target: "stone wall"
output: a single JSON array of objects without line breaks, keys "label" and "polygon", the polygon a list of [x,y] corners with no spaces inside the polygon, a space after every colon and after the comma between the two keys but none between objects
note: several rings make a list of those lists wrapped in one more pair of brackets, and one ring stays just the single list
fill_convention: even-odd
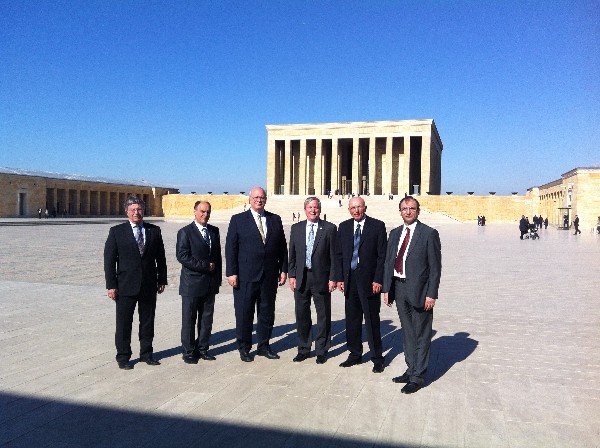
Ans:
[{"label": "stone wall", "polygon": [[476,221],[478,216],[484,215],[486,218],[486,222],[507,222],[518,221],[522,214],[533,218],[533,215],[539,213],[530,196],[516,196],[518,195],[504,196],[489,195],[483,196],[469,195],[465,196],[453,195],[440,196],[428,195],[418,197],[421,207],[435,213],[442,213],[463,222],[470,221]]},{"label": "stone wall", "polygon": [[203,200],[210,202],[212,211],[219,210],[230,209],[248,203],[248,196],[244,195],[230,195],[188,194],[177,194],[171,195],[163,196],[162,205],[165,217],[188,217],[193,216],[193,208],[196,201]]},{"label": "stone wall", "polygon": [[563,175],[565,183],[573,183],[572,206],[572,219],[574,219],[576,213],[580,219],[580,230],[587,231],[596,225],[597,220],[600,215],[600,169],[577,169]]}]

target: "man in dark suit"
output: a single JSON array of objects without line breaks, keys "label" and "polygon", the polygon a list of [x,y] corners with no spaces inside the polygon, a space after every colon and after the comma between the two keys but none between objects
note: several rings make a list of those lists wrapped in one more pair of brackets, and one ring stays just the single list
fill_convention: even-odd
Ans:
[{"label": "man in dark suit", "polygon": [[261,187],[254,187],[250,193],[249,201],[250,209],[235,215],[231,218],[226,239],[226,275],[229,283],[233,288],[236,323],[236,337],[241,360],[248,363],[254,359],[248,354],[252,346],[252,330],[255,307],[257,310],[257,355],[272,359],[280,359],[278,355],[271,350],[269,343],[274,323],[275,301],[278,286],[284,285],[287,279],[288,261],[287,244],[280,216],[264,210],[267,199],[266,192]]},{"label": "man in dark suit", "polygon": [[433,308],[436,302],[441,275],[441,245],[438,231],[417,220],[420,210],[419,201],[408,195],[400,201],[399,208],[404,224],[392,230],[390,234],[385,264],[385,271],[383,288],[385,304],[389,306],[395,301],[402,329],[405,360],[408,368],[403,375],[393,378],[394,383],[406,383],[400,392],[409,394],[418,391],[424,384],[424,378],[428,367],[432,334]]},{"label": "man in dark suit", "polygon": [[328,351],[331,345],[331,292],[336,288],[334,266],[336,232],[336,225],[320,220],[321,206],[320,200],[315,197],[308,197],[303,204],[307,220],[294,224],[291,229],[289,248],[289,269],[288,273],[290,289],[294,292],[295,306],[298,340],[298,353],[292,361],[297,362],[303,361],[309,357],[312,343],[311,338],[311,297],[314,301],[317,317],[317,332],[315,343],[317,364],[322,364],[326,362]]},{"label": "man in dark suit", "polygon": [[529,229],[529,223],[527,219],[526,219],[524,215],[522,215],[522,217],[519,222],[519,229],[521,233],[520,238],[522,241],[524,236],[528,233]]},{"label": "man in dark suit", "polygon": [[362,197],[354,197],[350,199],[348,208],[352,218],[340,223],[336,241],[336,249],[335,266],[337,286],[345,295],[346,333],[347,346],[350,353],[346,361],[340,364],[341,367],[350,367],[361,363],[363,350],[361,333],[363,316],[365,321],[367,337],[370,350],[374,373],[381,373],[385,369],[380,330],[380,320],[381,294],[387,239],[385,225],[382,221],[366,216],[366,206]]},{"label": "man in dark suit", "polygon": [[573,226],[574,224],[575,231],[574,235],[581,234],[581,232],[579,228],[579,223],[580,221],[578,215],[575,215],[575,219],[573,222]]},{"label": "man in dark suit", "polygon": [[[211,361],[217,359],[208,353],[209,343],[212,328],[215,302],[215,296],[218,292],[222,282],[222,261],[219,228],[208,224],[211,212],[211,204],[206,201],[196,201],[194,208],[195,221],[181,229],[177,233],[176,254],[177,259],[182,265],[180,279],[179,293],[182,298],[182,323],[181,338],[183,349],[183,359],[186,364],[197,364],[199,359]],[[197,339],[196,336],[196,322],[197,324]]]},{"label": "man in dark suit", "polygon": [[116,358],[119,368],[129,370],[134,367],[128,362],[132,354],[131,347],[131,338],[133,315],[137,303],[139,318],[140,360],[150,365],[160,365],[153,357],[154,322],[157,293],[162,293],[167,283],[167,270],[164,247],[160,227],[143,222],[145,207],[144,201],[131,195],[125,202],[124,207],[128,218],[128,222],[112,227],[105,244],[104,253],[104,267],[108,297],[116,302],[116,324],[115,341],[117,352]]}]

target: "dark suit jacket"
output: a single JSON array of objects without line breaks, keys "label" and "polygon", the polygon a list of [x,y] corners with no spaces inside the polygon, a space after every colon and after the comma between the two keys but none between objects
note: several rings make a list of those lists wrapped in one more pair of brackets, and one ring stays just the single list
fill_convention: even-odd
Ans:
[{"label": "dark suit jacket", "polygon": [[251,211],[246,211],[232,216],[226,238],[226,276],[237,275],[240,282],[259,282],[263,275],[268,278],[278,277],[281,272],[288,272],[288,263],[287,244],[280,216],[266,211],[264,212],[267,223],[267,229],[266,240],[264,245]]},{"label": "dark suit jacket", "polygon": [[106,289],[118,289],[119,295],[134,296],[140,293],[156,295],[158,285],[167,285],[167,270],[165,252],[160,227],[144,222],[145,236],[145,248],[143,256],[141,256],[129,221],[111,228],[104,249],[104,265],[106,284]]},{"label": "dark suit jacket", "polygon": [[[212,245],[207,244],[196,224],[193,222],[177,231],[176,255],[177,259],[182,265],[180,277],[179,294],[183,296],[206,296],[210,294],[217,294],[222,282],[222,260],[219,228],[208,224],[206,226]],[[214,263],[215,267],[211,272],[209,269],[209,263]]]},{"label": "dark suit jacket", "polygon": [[[406,282],[410,303],[416,307],[423,307],[427,296],[437,300],[441,274],[441,244],[438,231],[418,221],[407,251],[405,266]],[[390,304],[394,299],[394,266],[401,234],[404,226],[403,225],[391,230],[385,264],[385,272],[383,288],[383,292],[389,292],[388,299]]]},{"label": "dark suit jacket", "polygon": [[[318,287],[322,293],[328,293],[328,281],[335,281],[334,261],[335,257],[335,245],[337,229],[335,225],[326,221],[319,220],[314,242],[313,247],[312,260],[312,277],[313,281]],[[296,278],[296,289],[302,285],[306,260],[306,243],[307,221],[305,220],[292,225],[291,229],[289,247],[289,268],[288,275],[292,278]]]},{"label": "dark suit jacket", "polygon": [[[359,248],[359,269],[354,273],[359,295],[365,297],[373,295],[372,290],[372,283],[378,283],[383,284],[384,266],[387,243],[387,237],[385,225],[382,221],[367,216],[362,230]],[[344,281],[344,294],[348,295],[349,291],[348,284],[350,273],[354,239],[354,219],[348,219],[340,224],[336,240],[335,276],[337,282]]]}]

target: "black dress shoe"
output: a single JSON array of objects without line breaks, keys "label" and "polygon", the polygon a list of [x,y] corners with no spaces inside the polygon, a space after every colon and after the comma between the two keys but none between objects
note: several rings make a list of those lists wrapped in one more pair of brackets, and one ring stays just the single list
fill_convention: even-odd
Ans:
[{"label": "black dress shoe", "polygon": [[209,354],[205,351],[201,351],[199,352],[198,353],[198,357],[201,359],[208,361],[213,361],[217,358]]},{"label": "black dress shoe", "polygon": [[130,363],[126,361],[121,361],[123,362],[118,362],[118,365],[119,369],[126,370],[132,370],[134,367]]},{"label": "black dress shoe", "polygon": [[362,363],[362,361],[360,358],[356,359],[348,358],[348,359],[340,364],[340,367],[342,367],[346,368],[351,367],[355,365],[358,365]]},{"label": "black dress shoe", "polygon": [[411,394],[417,392],[422,386],[418,384],[413,382],[408,382],[401,390],[401,392],[407,394]]},{"label": "black dress shoe", "polygon": [[316,363],[319,364],[324,364],[327,360],[326,355],[317,355],[316,359]]},{"label": "black dress shoe", "polygon": [[140,362],[145,362],[147,365],[156,366],[160,365],[160,362],[150,357],[151,358],[141,359],[140,358]]},{"label": "black dress shoe", "polygon": [[383,364],[377,364],[372,368],[372,372],[375,373],[383,373],[384,369],[384,368]]},{"label": "black dress shoe", "polygon": [[190,355],[183,355],[182,358],[185,363],[190,364],[196,364],[198,363],[198,359],[196,356]]},{"label": "black dress shoe", "polygon": [[309,358],[309,355],[307,354],[298,353],[293,359],[293,362],[301,362]]},{"label": "black dress shoe", "polygon": [[392,378],[392,381],[395,383],[409,383],[410,381],[409,375],[406,373],[405,373],[400,376]]},{"label": "black dress shoe", "polygon": [[269,349],[265,349],[267,350],[261,350],[256,353],[258,354],[256,355],[265,357],[269,359],[280,359],[280,356]]},{"label": "black dress shoe", "polygon": [[252,356],[247,352],[241,351],[240,352],[240,359],[244,362],[252,362],[253,360]]}]

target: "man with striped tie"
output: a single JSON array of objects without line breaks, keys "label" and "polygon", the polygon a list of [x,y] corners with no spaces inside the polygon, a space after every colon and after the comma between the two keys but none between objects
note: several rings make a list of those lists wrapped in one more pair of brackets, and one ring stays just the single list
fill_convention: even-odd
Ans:
[{"label": "man with striped tie", "polygon": [[219,228],[208,224],[211,212],[211,204],[206,201],[196,201],[194,208],[194,222],[180,229],[177,234],[176,253],[177,260],[182,264],[180,279],[179,293],[182,298],[182,320],[181,339],[183,350],[183,361],[188,364],[197,364],[199,359],[210,361],[217,359],[208,353],[210,336],[212,329],[215,299],[222,282],[222,260]]},{"label": "man with striped tie", "polygon": [[167,269],[164,246],[160,227],[143,221],[145,202],[141,199],[131,195],[124,203],[124,208],[128,218],[127,222],[111,227],[105,244],[104,253],[104,267],[107,292],[107,296],[116,303],[116,322],[115,341],[117,352],[116,359],[120,369],[130,370],[134,367],[129,361],[132,354],[131,345],[132,322],[135,309],[137,304],[139,317],[140,361],[150,365],[160,365],[153,357],[154,322],[157,294],[163,293],[167,280]]}]

